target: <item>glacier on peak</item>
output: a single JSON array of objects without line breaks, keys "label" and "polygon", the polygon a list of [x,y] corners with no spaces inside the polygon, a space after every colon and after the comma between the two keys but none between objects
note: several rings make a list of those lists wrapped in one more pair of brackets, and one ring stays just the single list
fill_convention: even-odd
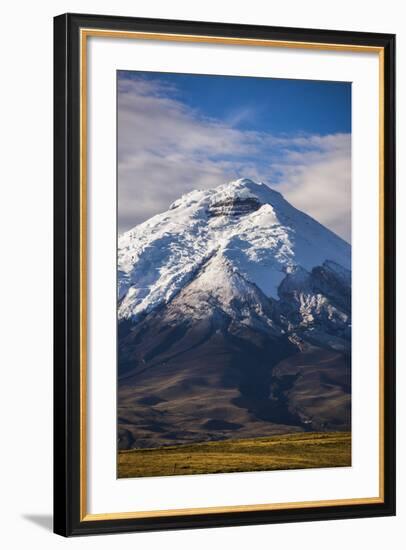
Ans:
[{"label": "glacier on peak", "polygon": [[[309,216],[293,207],[281,194],[262,183],[257,183],[247,178],[243,178],[206,190],[195,190],[184,195],[172,204],[167,211],[157,215],[128,231],[119,237],[118,247],[119,319],[134,319],[173,299],[204,268],[206,278],[219,276],[218,269],[226,265],[233,268],[245,279],[254,284],[268,297],[278,299],[278,287],[287,274],[298,267],[308,271],[327,262],[330,269],[344,276],[351,267],[351,248],[349,244]],[[214,256],[225,261],[214,262]]]}]

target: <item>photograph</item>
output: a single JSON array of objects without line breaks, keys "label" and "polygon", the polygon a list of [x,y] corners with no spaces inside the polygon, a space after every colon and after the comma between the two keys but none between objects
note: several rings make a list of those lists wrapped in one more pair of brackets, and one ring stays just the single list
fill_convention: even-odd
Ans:
[{"label": "photograph", "polygon": [[128,478],[352,466],[351,441],[352,276],[351,253],[351,163],[352,82],[117,70],[117,478]]}]

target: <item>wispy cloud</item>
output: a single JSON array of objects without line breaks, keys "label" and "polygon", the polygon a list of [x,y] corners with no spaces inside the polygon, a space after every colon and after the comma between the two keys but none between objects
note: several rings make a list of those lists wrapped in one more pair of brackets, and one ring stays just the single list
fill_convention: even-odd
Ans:
[{"label": "wispy cloud", "polygon": [[304,139],[292,140],[301,146],[299,150],[292,150],[287,147],[280,163],[275,162],[270,169],[279,173],[279,182],[278,189],[293,205],[309,214],[323,224],[330,228],[349,242],[351,241],[351,138],[349,134],[337,134],[323,137],[313,136]]},{"label": "wispy cloud", "polygon": [[350,167],[351,159],[349,134],[277,136],[267,133],[239,129],[237,124],[249,115],[251,107],[242,106],[240,118],[237,112],[223,121],[207,118],[182,102],[176,89],[165,82],[145,80],[141,78],[120,78],[118,104],[118,148],[119,230],[124,231],[165,209],[179,196],[193,189],[213,187],[238,177],[248,177],[262,181],[278,189],[298,208],[308,213],[346,239],[350,240],[350,200],[351,188]]}]

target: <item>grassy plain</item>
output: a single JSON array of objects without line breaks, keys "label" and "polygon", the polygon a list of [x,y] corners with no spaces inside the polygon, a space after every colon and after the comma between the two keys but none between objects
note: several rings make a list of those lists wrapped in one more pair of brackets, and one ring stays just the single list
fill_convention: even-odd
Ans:
[{"label": "grassy plain", "polygon": [[336,467],[351,465],[351,434],[347,432],[333,432],[331,433],[300,433],[240,440],[231,440],[183,445],[168,446],[154,449],[136,449],[118,452],[118,477],[123,478],[234,472]]}]

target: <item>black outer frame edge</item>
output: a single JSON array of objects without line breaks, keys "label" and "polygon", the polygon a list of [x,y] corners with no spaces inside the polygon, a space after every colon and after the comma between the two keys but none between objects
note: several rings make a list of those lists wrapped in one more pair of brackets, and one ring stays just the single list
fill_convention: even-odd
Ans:
[{"label": "black outer frame edge", "polygon": [[80,520],[80,295],[80,148],[79,35],[75,33],[70,17],[66,14],[54,18],[54,224],[54,501],[54,532],[68,537]]},{"label": "black outer frame edge", "polygon": [[130,31],[199,35],[266,39],[323,43],[346,44],[373,46],[383,46],[395,35],[386,33],[372,33],[353,31],[332,30],[266,26],[262,25],[252,25],[229,23],[196,21],[174,20],[101,15],[68,13],[67,16],[72,24],[87,28]]},{"label": "black outer frame edge", "polygon": [[269,524],[337,520],[379,517],[390,516],[394,515],[392,511],[380,504],[372,505],[333,506],[326,508],[315,508],[287,510],[237,512],[231,512],[216,514],[202,514],[191,516],[190,515],[171,517],[117,520],[107,520],[83,522],[72,530],[69,536],[78,536],[138,532],[145,532],[192,529],[228,527],[238,527]]},{"label": "black outer frame edge", "polygon": [[66,359],[68,348],[66,340],[66,315],[68,303],[67,282],[67,255],[70,249],[67,242],[66,217],[67,199],[66,195],[67,185],[67,107],[67,18],[62,15],[54,19],[54,195],[53,199],[54,209],[54,341],[54,421],[53,425],[54,447],[53,475],[54,483],[54,497],[53,501],[54,531],[62,535],[67,535],[69,491],[69,475],[67,467],[67,456],[66,449],[69,443],[69,431],[66,425],[68,415],[66,410],[68,386],[66,376],[68,365]]},{"label": "black outer frame edge", "polygon": [[385,221],[384,228],[385,239],[384,244],[384,301],[385,305],[384,314],[384,347],[385,359],[384,382],[384,428],[385,432],[384,449],[384,474],[385,478],[384,495],[385,504],[392,509],[392,515],[396,515],[396,115],[396,40],[393,34],[385,46],[384,53],[384,149],[385,153],[384,162],[384,178],[385,190],[384,217]]},{"label": "black outer frame edge", "polygon": [[[395,123],[395,35],[389,34],[303,29],[122,17],[97,15],[65,14],[54,18],[54,137],[54,275],[55,279],[54,324],[54,532],[66,536],[215,527],[388,516],[395,515],[395,256]],[[79,189],[80,165],[79,144],[80,130],[79,111],[80,103],[79,80],[79,30],[84,27],[149,32],[256,38],[323,43],[336,43],[385,47],[385,125],[384,129],[385,149],[385,286],[385,407],[384,414],[385,436],[385,490],[383,503],[265,511],[232,512],[151,518],[80,521],[80,407],[79,274]]]}]

